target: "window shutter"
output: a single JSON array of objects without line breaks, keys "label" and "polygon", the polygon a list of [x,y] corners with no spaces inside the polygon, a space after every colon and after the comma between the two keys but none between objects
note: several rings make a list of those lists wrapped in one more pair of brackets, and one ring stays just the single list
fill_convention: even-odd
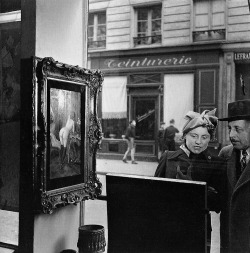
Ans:
[{"label": "window shutter", "polygon": [[194,3],[194,30],[208,30],[209,28],[209,1],[199,0],[195,0]]},{"label": "window shutter", "polygon": [[215,108],[217,108],[216,93],[217,93],[216,88],[216,70],[214,69],[210,69],[208,70],[199,70],[198,73],[198,98],[198,102],[197,106],[198,112],[201,112],[205,110],[211,110]]},{"label": "window shutter", "polygon": [[212,2],[211,0],[212,7],[211,5],[212,11],[212,20],[211,29],[217,29],[224,28],[225,26],[225,1],[223,0],[213,0]]}]

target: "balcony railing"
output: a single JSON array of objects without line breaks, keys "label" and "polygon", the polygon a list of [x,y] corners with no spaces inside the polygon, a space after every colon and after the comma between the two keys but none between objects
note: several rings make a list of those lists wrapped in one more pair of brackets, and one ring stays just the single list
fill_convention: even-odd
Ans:
[{"label": "balcony railing", "polygon": [[214,30],[210,30],[196,31],[193,32],[193,42],[206,41],[221,40],[225,40],[226,29],[214,29]]},{"label": "balcony railing", "polygon": [[135,46],[140,45],[148,45],[161,43],[162,37],[161,35],[155,35],[153,36],[148,36],[140,37],[136,37],[132,38],[134,39],[134,44]]},{"label": "balcony railing", "polygon": [[100,40],[98,41],[88,41],[88,48],[91,49],[105,48],[106,46],[106,40]]}]

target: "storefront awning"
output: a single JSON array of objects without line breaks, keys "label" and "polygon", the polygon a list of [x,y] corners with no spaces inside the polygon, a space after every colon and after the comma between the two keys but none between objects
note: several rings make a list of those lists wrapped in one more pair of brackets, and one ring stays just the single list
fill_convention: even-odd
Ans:
[{"label": "storefront awning", "polygon": [[127,93],[126,91],[127,77],[120,76],[118,77],[105,77],[104,80],[102,91],[102,118],[105,119],[117,119],[126,118],[127,116]]}]

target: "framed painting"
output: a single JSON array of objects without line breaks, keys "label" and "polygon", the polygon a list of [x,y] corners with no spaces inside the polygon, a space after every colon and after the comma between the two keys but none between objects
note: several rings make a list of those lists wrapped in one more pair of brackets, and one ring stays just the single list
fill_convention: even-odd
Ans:
[{"label": "framed painting", "polygon": [[75,204],[83,200],[96,198],[101,192],[101,184],[96,175],[96,152],[99,147],[102,136],[100,121],[97,116],[97,100],[103,79],[102,73],[98,70],[93,71],[78,67],[58,62],[51,58],[45,58],[41,59],[36,57],[33,62],[34,66],[33,77],[33,121],[34,165],[34,174],[37,179],[36,187],[38,194],[37,203],[41,208],[44,213],[52,213],[54,209],[63,206],[70,204]]}]

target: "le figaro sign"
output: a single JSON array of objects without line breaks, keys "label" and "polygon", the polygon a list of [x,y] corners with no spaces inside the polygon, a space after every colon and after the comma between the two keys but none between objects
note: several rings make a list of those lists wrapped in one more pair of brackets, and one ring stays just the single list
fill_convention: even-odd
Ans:
[{"label": "le figaro sign", "polygon": [[193,63],[192,57],[188,57],[184,55],[180,55],[182,56],[166,57],[152,57],[130,58],[122,59],[110,58],[105,60],[104,63],[104,68],[107,69],[112,69],[137,68],[158,67],[184,65],[188,65]]}]

